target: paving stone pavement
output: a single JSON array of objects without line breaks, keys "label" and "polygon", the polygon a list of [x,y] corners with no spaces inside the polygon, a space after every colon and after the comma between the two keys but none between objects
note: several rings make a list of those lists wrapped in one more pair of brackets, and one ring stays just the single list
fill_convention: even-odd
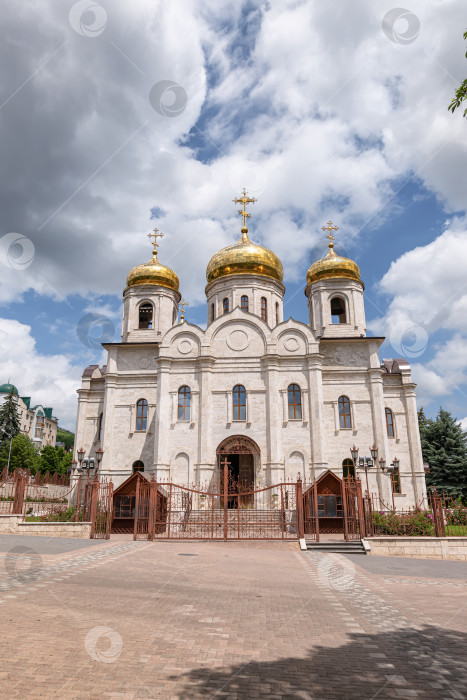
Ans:
[{"label": "paving stone pavement", "polygon": [[136,700],[140,698],[286,698],[290,699],[467,698],[467,602],[462,581],[436,579],[438,586],[427,576],[385,576],[361,567],[353,558],[300,551],[286,544],[163,542],[152,543],[113,539],[95,546],[51,556],[28,551],[9,551],[4,546],[3,571],[0,565],[0,613],[2,617],[0,698],[106,698],[112,700]]}]

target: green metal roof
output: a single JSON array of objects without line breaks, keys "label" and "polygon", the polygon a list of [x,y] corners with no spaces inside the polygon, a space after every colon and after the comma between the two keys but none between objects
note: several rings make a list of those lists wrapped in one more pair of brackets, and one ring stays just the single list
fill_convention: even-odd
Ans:
[{"label": "green metal roof", "polygon": [[0,386],[0,393],[4,393],[8,394],[12,389],[14,394],[14,395],[18,396],[18,392],[17,388],[13,385],[9,383],[5,383]]}]

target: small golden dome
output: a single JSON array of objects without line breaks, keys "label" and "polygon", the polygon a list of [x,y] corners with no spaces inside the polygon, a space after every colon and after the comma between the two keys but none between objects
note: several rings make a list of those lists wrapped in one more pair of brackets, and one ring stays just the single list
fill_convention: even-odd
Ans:
[{"label": "small golden dome", "polygon": [[162,286],[179,292],[179,281],[178,277],[174,271],[168,267],[161,264],[157,257],[157,237],[162,237],[164,234],[158,233],[156,228],[153,233],[148,236],[154,239],[153,256],[148,262],[134,267],[129,273],[127,277],[127,287],[143,285],[153,285]]},{"label": "small golden dome", "polygon": [[334,249],[332,230],[337,230],[338,227],[332,227],[332,222],[328,222],[328,226],[322,228],[329,231],[328,237],[330,240],[328,253],[325,257],[313,263],[309,268],[307,274],[307,285],[324,279],[343,278],[352,279],[363,284],[360,275],[360,270],[357,264],[351,259],[337,255]]},{"label": "small golden dome", "polygon": [[248,236],[248,228],[242,227],[242,236],[236,244],[226,247],[214,254],[208,264],[206,272],[206,277],[208,283],[225,276],[243,274],[259,275],[272,278],[280,282],[283,280],[283,266],[277,255],[268,249],[251,241]]}]

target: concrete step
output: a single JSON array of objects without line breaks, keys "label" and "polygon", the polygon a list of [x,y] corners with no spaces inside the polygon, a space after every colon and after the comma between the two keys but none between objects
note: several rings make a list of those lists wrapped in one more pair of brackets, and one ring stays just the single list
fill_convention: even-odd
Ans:
[{"label": "concrete step", "polygon": [[346,541],[338,542],[320,542],[308,541],[306,542],[307,550],[317,552],[330,553],[359,554],[366,555],[366,551],[361,540],[353,540],[355,541],[344,542]]}]

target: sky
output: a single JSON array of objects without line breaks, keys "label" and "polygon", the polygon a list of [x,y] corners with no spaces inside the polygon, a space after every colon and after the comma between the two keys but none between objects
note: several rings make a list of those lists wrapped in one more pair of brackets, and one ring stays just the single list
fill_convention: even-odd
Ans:
[{"label": "sky", "polygon": [[101,341],[120,340],[122,294],[129,269],[152,256],[147,234],[156,226],[164,233],[158,257],[178,273],[183,297],[188,300],[187,321],[206,324],[205,270],[212,253],[238,240],[241,220],[232,201],[244,188],[258,201],[251,206],[250,237],[275,251],[284,263],[286,289],[284,316],[307,322],[305,289],[307,268],[327,250],[322,226],[330,219],[337,225],[335,251],[358,261],[364,282],[368,335],[385,335],[381,358],[404,357],[411,364],[420,406],[433,417],[442,405],[467,426],[467,309],[466,118],[447,110],[456,88],[467,75],[464,5],[458,0],[418,0],[399,8],[390,1],[288,0],[270,2],[211,0],[113,0],[109,2],[46,0],[2,1],[3,36],[0,51],[0,381],[10,381],[35,403],[52,406],[62,428],[74,429],[80,378],[86,365],[106,363]]}]

